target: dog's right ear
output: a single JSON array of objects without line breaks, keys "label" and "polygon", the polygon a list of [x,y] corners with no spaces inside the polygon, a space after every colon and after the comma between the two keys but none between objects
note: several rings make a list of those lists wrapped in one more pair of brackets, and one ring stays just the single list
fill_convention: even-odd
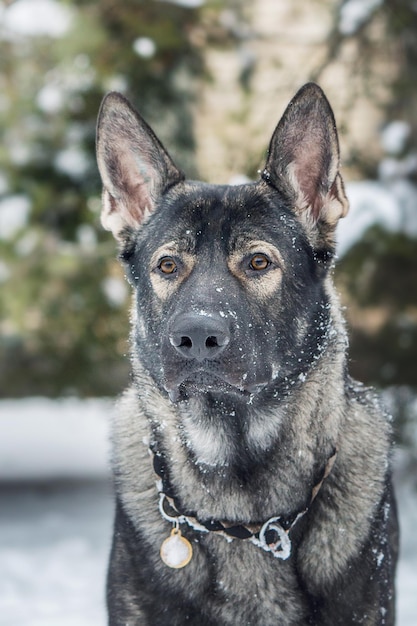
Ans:
[{"label": "dog's right ear", "polygon": [[138,228],[148,214],[153,211],[158,200],[167,189],[184,179],[183,173],[179,171],[166,151],[152,130],[121,94],[112,91],[103,100],[98,117],[96,146],[98,166],[103,184],[103,204],[101,220],[105,229],[110,230],[117,239],[121,240],[123,231],[127,228]]},{"label": "dog's right ear", "polygon": [[344,217],[348,210],[348,203],[339,169],[340,163],[339,146],[334,116],[328,101],[320,87],[312,82],[300,89],[288,106],[275,131],[271,140],[267,162],[262,177],[268,184],[284,192],[290,200],[294,212],[306,227],[316,245],[334,245],[334,232],[339,218]]}]

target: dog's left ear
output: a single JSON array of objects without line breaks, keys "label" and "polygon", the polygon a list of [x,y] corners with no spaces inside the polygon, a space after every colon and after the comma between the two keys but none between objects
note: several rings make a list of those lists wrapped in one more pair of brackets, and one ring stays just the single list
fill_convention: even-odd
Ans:
[{"label": "dog's left ear", "polygon": [[339,146],[334,116],[329,103],[320,87],[312,82],[300,89],[288,106],[274,133],[270,143],[267,162],[262,177],[266,182],[284,193],[292,203],[294,211],[310,230],[324,228],[327,236],[333,231],[339,218],[344,217],[348,210],[348,204],[339,170]]},{"label": "dog's left ear", "polygon": [[148,213],[153,211],[159,199],[167,189],[184,179],[183,173],[179,171],[157,137],[139,114],[122,95],[116,92],[111,92],[103,100],[99,114],[97,128],[97,161],[103,184],[103,204],[101,220],[104,228],[113,232],[116,239],[122,240],[125,228],[138,228]]}]

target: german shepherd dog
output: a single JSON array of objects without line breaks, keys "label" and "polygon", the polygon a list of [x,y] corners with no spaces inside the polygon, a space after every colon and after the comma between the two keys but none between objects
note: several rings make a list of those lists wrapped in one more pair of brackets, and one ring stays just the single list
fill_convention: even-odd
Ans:
[{"label": "german shepherd dog", "polygon": [[113,460],[117,505],[107,591],[110,625],[195,626],[394,625],[394,577],[398,536],[390,466],[391,427],[374,394],[348,376],[346,332],[331,276],[335,250],[335,227],[348,208],[339,168],[339,148],[333,113],[320,87],[308,83],[293,97],[272,137],[265,166],[258,182],[233,186],[187,181],[151,129],[121,94],[109,93],[102,103],[98,124],[97,154],[103,186],[103,226],[114,233],[134,296],[131,337],[133,381],[121,400],[113,428]]}]

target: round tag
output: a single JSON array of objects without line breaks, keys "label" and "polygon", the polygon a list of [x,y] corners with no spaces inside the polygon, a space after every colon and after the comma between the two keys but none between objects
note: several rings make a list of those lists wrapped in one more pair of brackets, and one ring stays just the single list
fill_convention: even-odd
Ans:
[{"label": "round tag", "polygon": [[163,543],[160,550],[160,555],[163,562],[170,568],[179,569],[185,567],[190,561],[192,557],[192,545],[187,539],[182,536],[181,531],[177,528],[173,528],[170,535]]}]

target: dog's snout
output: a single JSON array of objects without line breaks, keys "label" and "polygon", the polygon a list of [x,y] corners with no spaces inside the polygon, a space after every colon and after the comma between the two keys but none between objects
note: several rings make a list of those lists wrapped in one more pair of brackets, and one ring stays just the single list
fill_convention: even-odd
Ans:
[{"label": "dog's snout", "polygon": [[180,355],[188,359],[195,359],[200,361],[206,359],[212,359],[216,357],[223,351],[230,341],[230,334],[227,322],[223,318],[197,314],[189,314],[177,318],[172,326],[169,336],[169,340],[172,345]]}]

